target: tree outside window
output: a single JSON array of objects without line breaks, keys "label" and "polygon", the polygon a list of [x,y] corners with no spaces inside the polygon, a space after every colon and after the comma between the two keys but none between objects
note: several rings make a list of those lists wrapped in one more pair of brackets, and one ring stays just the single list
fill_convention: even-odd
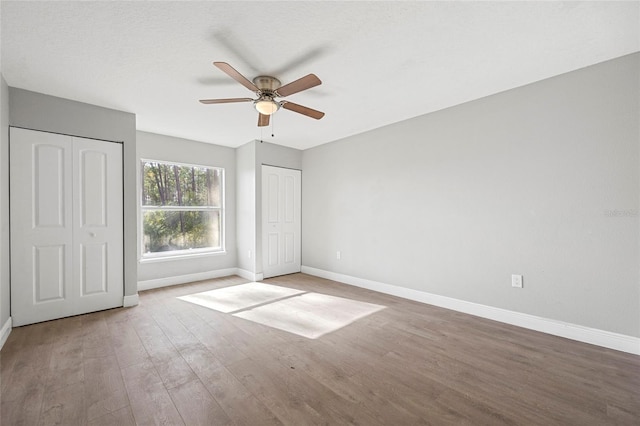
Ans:
[{"label": "tree outside window", "polygon": [[222,225],[223,221],[223,205],[224,169],[203,166],[179,164],[149,160],[142,160],[142,170],[143,257],[155,257],[164,255],[208,251],[223,251]]}]

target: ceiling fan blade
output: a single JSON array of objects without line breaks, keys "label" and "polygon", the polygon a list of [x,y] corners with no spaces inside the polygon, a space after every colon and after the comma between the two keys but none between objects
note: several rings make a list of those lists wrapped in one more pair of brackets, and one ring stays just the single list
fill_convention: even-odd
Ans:
[{"label": "ceiling fan blade", "polygon": [[283,102],[282,107],[283,108],[296,112],[300,114],[305,115],[318,120],[322,118],[326,114],[316,110],[297,104],[286,101],[288,102]]},{"label": "ceiling fan blade", "polygon": [[257,92],[259,89],[255,85],[236,70],[232,66],[227,63],[223,62],[213,62],[214,65],[231,77],[253,92]]},{"label": "ceiling fan blade", "polygon": [[282,97],[285,97],[290,95],[316,86],[322,83],[320,79],[316,75],[312,74],[308,74],[308,75],[301,78],[285,85],[281,87],[276,90],[277,94]]},{"label": "ceiling fan blade", "polygon": [[251,98],[229,98],[225,99],[205,99],[198,101],[204,104],[218,104],[227,103],[246,102],[253,101],[253,99]]},{"label": "ceiling fan blade", "polygon": [[269,115],[259,114],[258,125],[258,127],[263,127],[268,126],[270,121],[270,117]]}]

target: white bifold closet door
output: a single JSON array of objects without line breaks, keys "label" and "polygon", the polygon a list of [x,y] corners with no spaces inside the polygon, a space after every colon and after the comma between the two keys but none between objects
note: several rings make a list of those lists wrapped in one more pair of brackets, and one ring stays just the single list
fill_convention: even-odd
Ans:
[{"label": "white bifold closet door", "polygon": [[10,209],[11,231],[11,312],[13,324],[17,326],[117,307],[123,305],[123,221],[122,144],[16,128],[10,129]]},{"label": "white bifold closet door", "polygon": [[267,278],[282,275],[296,273],[301,271],[301,172],[302,171],[263,165],[262,170],[262,241],[263,277]]}]

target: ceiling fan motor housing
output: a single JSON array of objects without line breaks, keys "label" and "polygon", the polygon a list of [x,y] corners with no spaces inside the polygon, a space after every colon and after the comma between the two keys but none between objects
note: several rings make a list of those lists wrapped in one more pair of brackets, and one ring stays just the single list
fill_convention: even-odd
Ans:
[{"label": "ceiling fan motor housing", "polygon": [[273,92],[277,90],[281,86],[281,82],[277,79],[273,77],[269,76],[258,76],[253,79],[254,84],[260,91],[269,92]]}]

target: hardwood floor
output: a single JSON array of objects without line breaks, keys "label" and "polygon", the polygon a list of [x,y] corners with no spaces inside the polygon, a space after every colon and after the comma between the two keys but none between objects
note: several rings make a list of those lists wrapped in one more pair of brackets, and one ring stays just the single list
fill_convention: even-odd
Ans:
[{"label": "hardwood floor", "polygon": [[309,339],[177,299],[176,297],[247,282],[238,276],[142,292],[139,306],[89,314],[14,329],[0,354],[1,425],[13,425],[280,425],[351,424],[372,425],[462,424],[477,425],[519,424],[524,425],[640,425],[640,357],[539,333],[302,274],[266,280],[270,284],[341,297],[387,307],[317,339]]}]

